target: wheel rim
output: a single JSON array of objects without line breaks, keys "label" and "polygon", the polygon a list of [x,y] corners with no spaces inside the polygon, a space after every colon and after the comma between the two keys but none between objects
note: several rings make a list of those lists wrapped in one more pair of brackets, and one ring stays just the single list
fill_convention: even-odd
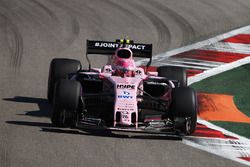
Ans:
[{"label": "wheel rim", "polygon": [[185,126],[185,130],[187,135],[191,134],[191,125],[192,123],[190,118],[187,118],[186,121]]},{"label": "wheel rim", "polygon": [[62,110],[59,115],[59,121],[62,126],[64,126],[66,119],[65,114],[65,110]]}]

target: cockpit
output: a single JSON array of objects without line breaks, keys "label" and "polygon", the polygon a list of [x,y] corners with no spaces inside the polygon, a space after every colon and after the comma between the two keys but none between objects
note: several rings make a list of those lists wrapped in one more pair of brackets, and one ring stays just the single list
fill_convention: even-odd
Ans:
[{"label": "cockpit", "polygon": [[117,52],[117,56],[122,59],[127,59],[132,57],[132,52],[130,50],[124,49],[119,49]]}]

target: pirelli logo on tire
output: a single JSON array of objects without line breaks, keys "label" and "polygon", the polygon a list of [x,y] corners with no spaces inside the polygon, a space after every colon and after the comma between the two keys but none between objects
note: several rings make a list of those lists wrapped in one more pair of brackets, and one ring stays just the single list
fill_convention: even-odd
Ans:
[{"label": "pirelli logo on tire", "polygon": [[116,88],[119,89],[135,89],[135,85],[131,84],[117,84]]}]

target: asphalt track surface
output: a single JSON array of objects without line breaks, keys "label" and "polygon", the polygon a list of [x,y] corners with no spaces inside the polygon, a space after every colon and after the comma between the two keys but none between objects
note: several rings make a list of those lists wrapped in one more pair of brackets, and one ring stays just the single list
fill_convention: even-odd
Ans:
[{"label": "asphalt track surface", "polygon": [[[127,36],[137,41],[154,44],[154,54],[176,48],[220,34],[236,28],[250,24],[250,0],[156,0],[152,1],[146,0],[129,0],[125,1],[119,0],[6,0],[0,0],[0,166],[4,167],[63,166],[67,167],[72,166],[118,166],[122,167],[133,166],[165,166],[169,167],[174,166],[196,167],[201,166],[228,167],[245,166],[237,163],[185,145],[179,140],[144,137],[130,138],[123,135],[114,135],[77,131],[52,127],[49,120],[50,108],[46,99],[48,69],[50,60],[55,57],[66,57],[80,59],[86,68],[86,61],[84,57],[86,39],[112,40],[122,37]],[[95,65],[100,66],[106,62],[105,56],[92,59]]]}]

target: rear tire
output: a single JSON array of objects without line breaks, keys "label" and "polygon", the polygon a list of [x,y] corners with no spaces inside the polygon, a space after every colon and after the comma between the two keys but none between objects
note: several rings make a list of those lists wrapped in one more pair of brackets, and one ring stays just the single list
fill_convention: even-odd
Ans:
[{"label": "rear tire", "polygon": [[180,83],[180,87],[186,87],[187,85],[187,76],[186,71],[185,69],[181,67],[169,66],[160,66],[162,67],[158,67],[157,72],[158,72],[158,76],[163,77],[165,77],[171,80],[178,80]]},{"label": "rear tire", "polygon": [[77,71],[81,70],[81,65],[80,61],[71,59],[68,59],[56,58],[51,61],[50,66],[48,81],[47,97],[49,102],[52,104],[54,96],[55,83],[61,79],[68,79],[68,74],[72,73],[76,73]]},{"label": "rear tire", "polygon": [[186,120],[183,125],[183,126],[180,127],[180,130],[185,133],[192,133],[195,131],[197,120],[197,114],[198,106],[196,93],[194,89],[192,88],[186,87],[182,87],[184,88],[176,88],[172,90],[172,102],[170,106],[170,110],[171,116],[173,119],[184,118],[191,118],[188,120],[188,124],[190,124],[190,128],[189,132],[184,132],[186,129]]},{"label": "rear tire", "polygon": [[75,122],[75,118],[79,102],[80,97],[81,85],[78,81],[70,80],[66,80],[64,79],[57,82],[55,88],[55,93],[53,105],[53,111],[51,116],[51,120],[54,125],[61,127],[66,127],[73,126]]}]

